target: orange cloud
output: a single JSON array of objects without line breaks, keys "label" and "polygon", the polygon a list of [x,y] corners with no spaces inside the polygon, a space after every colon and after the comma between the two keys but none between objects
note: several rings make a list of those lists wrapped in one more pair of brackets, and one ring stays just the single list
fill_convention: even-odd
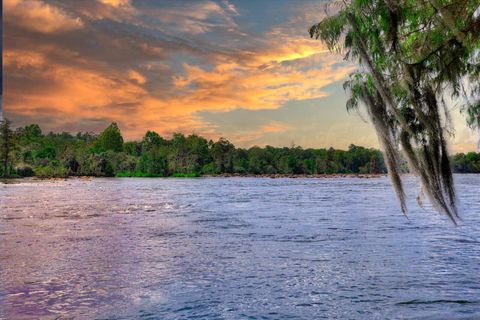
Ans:
[{"label": "orange cloud", "polygon": [[[269,49],[258,52],[254,59],[244,64],[237,62],[220,62],[213,68],[206,70],[197,65],[183,64],[185,74],[173,77],[173,87],[169,89],[169,94],[161,98],[147,88],[147,78],[140,70],[131,68],[124,73],[69,65],[61,65],[49,60],[49,54],[22,50],[5,50],[5,64],[9,73],[14,74],[28,73],[29,77],[39,77],[39,82],[48,81],[53,89],[39,92],[20,92],[6,84],[7,98],[10,102],[9,111],[28,116],[34,117],[40,106],[48,106],[51,112],[64,114],[66,119],[83,118],[95,118],[116,120],[125,126],[125,132],[128,138],[139,138],[146,128],[153,129],[165,134],[180,130],[183,128],[216,136],[210,125],[202,122],[195,114],[200,111],[227,111],[239,108],[254,110],[263,109],[274,109],[289,101],[319,98],[326,95],[321,89],[330,83],[340,80],[352,70],[350,66],[336,67],[337,60],[329,55],[322,54],[320,49],[311,46],[311,51],[293,47],[289,49],[280,44]],[[287,126],[276,123],[267,125],[251,135],[289,130]],[[292,66],[291,55],[296,49],[303,64]],[[304,70],[297,69],[306,65],[310,68]],[[16,99],[10,95],[20,95]],[[286,65],[277,61],[288,62]]]},{"label": "orange cloud", "polygon": [[[344,77],[351,70],[348,66],[334,69],[334,60],[325,59],[322,68],[299,71],[292,67],[275,64],[266,69],[252,68],[233,63],[217,65],[214,69],[208,71],[193,65],[183,65],[187,75],[175,77],[173,93],[162,99],[158,98],[146,88],[146,77],[136,70],[130,69],[125,73],[105,73],[99,70],[89,70],[73,66],[57,65],[48,60],[48,56],[27,51],[7,51],[5,53],[5,66],[10,74],[29,72],[29,77],[37,77],[51,83],[52,89],[39,92],[20,92],[6,84],[6,97],[10,102],[8,111],[34,117],[40,106],[48,106],[51,112],[64,114],[66,119],[73,119],[80,116],[84,118],[100,118],[116,120],[127,127],[127,137],[138,138],[146,128],[155,129],[164,134],[179,130],[182,126],[202,133],[210,129],[194,115],[200,111],[226,111],[241,108],[254,110],[261,109],[274,109],[291,100],[313,99],[324,96],[323,87]],[[278,132],[289,128],[276,123],[260,128],[264,132]],[[21,95],[21,99],[15,99],[11,95]],[[258,57],[262,61],[267,61],[265,57]]]},{"label": "orange cloud", "polygon": [[97,20],[110,20],[118,22],[123,22],[128,23],[134,25],[141,25],[142,23],[140,19],[138,19],[139,12],[136,9],[132,4],[131,0],[96,0],[96,4],[94,3],[87,6],[77,5],[77,10],[83,15],[84,15],[90,19]]},{"label": "orange cloud", "polygon": [[292,127],[286,124],[277,122],[272,122],[261,127],[261,132],[269,133],[273,133],[286,131],[292,129]]},{"label": "orange cloud", "polygon": [[73,17],[61,9],[52,5],[45,3],[40,0],[5,0],[3,4],[4,6],[4,15],[6,19],[13,20],[18,24],[28,29],[42,33],[53,33],[70,31],[82,28],[84,25],[81,19],[77,17]]},{"label": "orange cloud", "polygon": [[21,69],[30,68],[28,67],[38,68],[45,65],[45,59],[43,55],[39,53],[21,50],[4,50],[3,55],[3,61],[4,67],[6,67],[14,65],[16,68]]},{"label": "orange cloud", "polygon": [[[342,79],[352,70],[351,66],[334,67],[337,61],[327,56],[321,57],[309,57],[313,59],[322,59],[321,68],[312,68],[308,70],[299,70],[294,67],[277,64],[268,57],[269,53],[265,56],[260,56],[256,59],[262,62],[269,61],[272,67],[264,69],[233,64],[220,64],[214,69],[207,71],[197,66],[183,65],[187,75],[180,77],[176,77],[174,82],[178,90],[185,92],[184,101],[185,109],[193,111],[204,110],[227,111],[237,108],[254,109],[275,109],[287,101],[312,99],[325,96],[322,88],[329,84]],[[285,59],[278,55],[274,56],[280,59]],[[277,47],[271,50],[276,51]]]},{"label": "orange cloud", "polygon": [[130,70],[128,73],[130,79],[134,80],[135,81],[139,84],[144,84],[146,83],[146,79],[142,74],[135,70]]},{"label": "orange cloud", "polygon": [[130,5],[130,0],[97,0],[100,2],[104,4],[114,6],[112,7],[117,7]]},{"label": "orange cloud", "polygon": [[[164,1],[98,0],[80,1],[4,0],[4,63],[5,111],[19,126],[36,121],[46,130],[99,130],[111,121],[117,121],[127,139],[140,138],[146,130],[155,130],[164,135],[177,131],[188,133],[193,132],[212,138],[222,135],[243,146],[270,141],[281,145],[294,140],[302,145],[331,144],[337,146],[353,142],[367,145],[376,144],[376,139],[370,127],[332,108],[341,106],[343,96],[332,99],[326,95],[325,87],[344,78],[353,68],[337,56],[330,54],[320,42],[309,39],[305,28],[322,18],[323,3],[303,5],[297,0],[283,9],[294,17],[276,25],[270,21],[266,29],[238,25],[248,6],[237,8],[228,1]],[[303,121],[301,111],[295,121],[289,118],[292,107],[313,105],[312,99],[323,98],[329,101],[318,118]],[[462,131],[454,140],[456,150],[467,150],[474,142],[472,132]],[[234,110],[249,113],[242,121],[235,118],[226,124],[221,116],[208,118],[205,114],[221,115]],[[286,117],[284,105],[293,101],[305,101],[287,105],[290,113]],[[275,121],[270,118],[279,107],[278,116]],[[250,116],[259,118],[250,124]],[[351,133],[361,127],[361,133]]]},{"label": "orange cloud", "polygon": [[[265,35],[256,36],[255,45],[225,50],[220,47],[211,49],[195,37],[187,41],[182,39],[155,41],[141,33],[129,34],[101,34],[102,30],[90,28],[86,26],[74,39],[84,41],[89,32],[99,33],[91,49],[83,46],[62,45],[64,40],[35,43],[35,38],[25,42],[7,42],[5,53],[5,96],[8,112],[23,118],[49,117],[45,121],[48,129],[78,128],[71,124],[84,119],[119,122],[127,138],[138,138],[149,128],[165,135],[177,131],[196,132],[214,138],[220,135],[215,126],[204,122],[198,115],[200,111],[223,112],[240,108],[252,110],[275,109],[290,101],[325,97],[324,87],[343,78],[351,71],[352,67],[344,64],[338,65],[338,59],[328,54],[319,43],[297,34],[292,35],[278,28]],[[185,30],[196,35],[217,27],[236,28],[234,17],[240,13],[228,2],[203,1],[194,3],[188,12],[177,7],[167,8],[156,18],[164,23],[157,28],[172,24],[181,32]],[[76,12],[80,12],[86,23],[98,19],[109,19],[128,24],[139,11],[130,1],[99,0],[93,3],[102,9],[96,13],[91,9],[96,7],[76,7]],[[58,32],[68,29],[66,20],[75,24],[74,15],[40,1],[8,0],[9,9],[36,6],[40,9],[30,15],[57,16],[60,20],[47,23],[42,32]],[[271,134],[292,130],[288,125],[280,122],[270,122],[237,139],[250,140],[262,134]],[[168,63],[184,53],[194,57],[174,68]],[[14,14],[27,17],[26,12]],[[235,34],[243,39],[243,35]]]},{"label": "orange cloud", "polygon": [[280,38],[276,37],[274,40],[270,40],[266,46],[268,48],[260,55],[253,58],[258,63],[271,63],[276,62],[278,63],[292,61],[312,57],[319,54],[330,53],[320,42],[308,39],[287,36],[283,36]]}]

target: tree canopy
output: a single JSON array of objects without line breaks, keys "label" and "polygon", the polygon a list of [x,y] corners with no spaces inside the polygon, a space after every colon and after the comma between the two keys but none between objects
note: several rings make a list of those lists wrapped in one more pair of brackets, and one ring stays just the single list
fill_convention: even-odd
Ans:
[{"label": "tree canopy", "polygon": [[327,7],[328,16],[309,29],[310,36],[322,40],[332,52],[343,54],[344,58],[357,64],[359,68],[350,75],[344,86],[350,94],[346,109],[357,109],[362,101],[375,128],[384,152],[388,171],[404,212],[406,212],[405,194],[400,176],[401,151],[408,162],[410,170],[420,178],[423,192],[438,211],[449,216],[454,223],[459,219],[451,168],[447,151],[446,135],[452,132],[448,108],[445,102],[447,96],[457,103],[463,103],[469,125],[474,126],[480,123],[480,54],[480,21],[478,0],[357,0],[345,1],[331,1]]},{"label": "tree canopy", "polygon": [[[385,174],[387,169],[382,154],[379,150],[352,145],[346,150],[320,148],[282,147],[265,146],[265,147],[238,148],[225,138],[221,138],[216,141],[209,140],[194,134],[186,136],[178,132],[168,139],[153,131],[148,131],[141,140],[124,142],[122,151],[102,150],[98,149],[98,141],[100,137],[93,133],[79,133],[75,135],[65,132],[44,134],[36,124],[14,129],[8,121],[1,126],[0,135],[0,153],[2,161],[0,168],[0,175],[27,177],[35,175],[41,177],[87,176],[116,176],[153,177],[214,175],[218,174],[284,176],[346,174]],[[453,168],[456,172],[467,173],[480,173],[480,154],[472,153],[453,155]],[[403,159],[399,159],[401,170],[406,171],[407,167]],[[5,160],[5,149],[8,149],[8,156]],[[36,134],[31,135],[33,127]]]},{"label": "tree canopy", "polygon": [[8,169],[9,165],[13,162],[13,154],[17,146],[16,139],[17,141],[18,135],[11,129],[11,122],[7,119],[3,119],[0,123],[0,149],[1,169],[3,177],[8,177],[9,173]]},{"label": "tree canopy", "polygon": [[117,123],[113,122],[99,135],[96,141],[96,147],[101,151],[107,151],[109,150],[119,152],[123,150],[123,145],[124,141],[119,129]]},{"label": "tree canopy", "polygon": [[208,140],[195,134],[187,135],[175,133],[169,140],[152,131],[148,131],[141,141],[132,141],[124,142],[120,130],[116,124],[109,125],[99,136],[92,133],[79,133],[75,135],[64,132],[43,134],[38,125],[29,125],[12,131],[9,121],[0,132],[0,142],[8,141],[8,157],[0,171],[24,176],[35,175],[45,177],[78,175],[95,176],[195,176],[205,174],[290,174],[381,173],[386,171],[381,153],[377,150],[352,145],[348,150],[288,148],[277,148],[270,146],[262,148],[257,146],[247,149],[237,148],[225,138],[221,138],[216,141]]}]

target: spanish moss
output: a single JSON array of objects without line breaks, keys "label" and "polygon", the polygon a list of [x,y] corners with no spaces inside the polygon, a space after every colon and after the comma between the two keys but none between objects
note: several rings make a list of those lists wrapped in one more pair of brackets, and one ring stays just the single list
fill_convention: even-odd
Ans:
[{"label": "spanish moss", "polygon": [[[389,0],[378,1],[368,0],[364,1],[331,1],[336,4],[334,13],[309,29],[310,36],[323,41],[332,52],[343,54],[345,59],[357,64],[358,68],[344,84],[351,94],[346,109],[358,108],[358,101],[362,102],[375,129],[385,156],[387,168],[403,212],[406,213],[405,191],[402,184],[400,166],[403,156],[407,162],[410,172],[417,176],[421,184],[421,191],[439,213],[446,214],[455,225],[460,220],[457,208],[454,182],[448,154],[447,138],[450,133],[448,109],[444,101],[447,92],[455,103],[467,102],[463,108],[468,116],[467,120],[470,125],[480,123],[477,86],[480,79],[478,47],[480,43],[478,32],[480,20],[476,13],[480,8],[477,0],[415,2],[404,0],[394,2]],[[466,87],[471,83],[475,84],[471,94],[466,93]],[[467,99],[459,100],[462,93]],[[470,102],[470,95],[475,102]]]}]

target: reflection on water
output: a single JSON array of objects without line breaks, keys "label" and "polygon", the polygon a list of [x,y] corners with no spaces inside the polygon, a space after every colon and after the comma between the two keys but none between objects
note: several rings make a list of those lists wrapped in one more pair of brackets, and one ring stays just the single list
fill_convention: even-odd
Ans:
[{"label": "reflection on water", "polygon": [[[410,222],[403,218],[386,179],[262,179],[248,178],[216,179],[106,179],[0,184],[0,319],[29,319],[65,317],[80,319],[187,319],[191,318],[220,319],[333,319],[432,319],[443,318],[474,319],[480,316],[480,175],[456,176],[462,206],[463,226],[455,228],[444,218],[410,203]],[[411,199],[415,198],[415,182],[408,180]]]}]

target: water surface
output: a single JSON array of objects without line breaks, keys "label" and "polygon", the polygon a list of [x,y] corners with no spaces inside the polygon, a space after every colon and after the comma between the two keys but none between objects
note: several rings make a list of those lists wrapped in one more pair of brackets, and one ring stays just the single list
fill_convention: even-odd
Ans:
[{"label": "water surface", "polygon": [[480,313],[480,175],[456,176],[461,204],[462,226],[455,228],[447,219],[417,205],[415,180],[408,178],[410,221],[401,214],[387,178],[369,179],[344,178],[322,179],[203,178],[195,179],[108,179],[26,182],[15,184],[0,184],[0,319],[343,319],[479,319]]}]

